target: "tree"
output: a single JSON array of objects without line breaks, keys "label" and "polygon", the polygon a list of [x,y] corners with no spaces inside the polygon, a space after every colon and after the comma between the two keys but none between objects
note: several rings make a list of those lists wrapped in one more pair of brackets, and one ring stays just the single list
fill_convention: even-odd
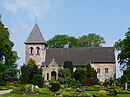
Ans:
[{"label": "tree", "polygon": [[64,68],[69,68],[72,75],[73,71],[73,66],[72,61],[65,61],[64,64]]},{"label": "tree", "polygon": [[[8,79],[9,74],[8,76],[8,74],[10,69],[15,70],[17,67],[16,62],[18,58],[16,51],[13,51],[12,49],[14,45],[12,41],[11,41],[9,37],[10,35],[9,30],[8,32],[8,28],[7,28],[3,25],[1,21],[0,22],[0,82],[3,83],[1,82],[6,82]],[[11,76],[13,77],[17,74],[15,73]]]},{"label": "tree", "polygon": [[58,35],[54,36],[51,40],[50,38],[47,42],[49,48],[63,48],[72,47],[76,47],[77,45],[78,39],[72,36],[64,35]]},{"label": "tree", "polygon": [[129,81],[130,79],[130,68],[127,68],[127,69],[123,71],[123,75],[126,75]]},{"label": "tree", "polygon": [[58,73],[58,79],[61,84],[65,84],[63,83],[68,84],[69,84],[72,79],[71,77],[71,73],[69,68],[67,68],[63,69],[59,68]]},{"label": "tree", "polygon": [[123,85],[128,82],[128,78],[127,75],[122,75],[121,78],[121,84],[123,84]]},{"label": "tree", "polygon": [[119,51],[117,59],[119,64],[120,64],[120,66],[121,70],[125,70],[130,67],[130,28],[128,28],[128,32],[125,33],[125,38],[121,40],[120,38],[117,42],[116,42],[114,46],[115,46],[116,50]]},{"label": "tree", "polygon": [[36,64],[35,60],[31,59],[30,59],[27,64],[28,65],[23,64],[25,65],[21,66],[21,83],[25,84],[30,83],[34,82],[33,81],[34,74],[35,75],[40,74],[41,75],[42,74],[42,70],[39,68],[38,67]]},{"label": "tree", "polygon": [[75,70],[74,75],[74,77],[77,82],[80,83],[85,84],[86,80],[86,72],[85,68],[81,67],[79,67]]},{"label": "tree", "polygon": [[95,69],[94,71],[94,68],[91,67],[90,62],[87,62],[85,66],[86,74],[88,79],[91,77],[97,77],[97,73]]},{"label": "tree", "polygon": [[84,35],[80,37],[79,38],[78,46],[81,47],[102,47],[102,44],[105,44],[104,38],[99,35],[96,35],[95,33],[91,33],[87,35]]},{"label": "tree", "polygon": [[43,80],[42,75],[34,75],[33,78],[33,84],[36,85],[41,88],[43,87]]},{"label": "tree", "polygon": [[103,43],[104,45],[105,43],[104,38],[99,35],[97,35],[94,33],[89,33],[91,34],[80,36],[82,37],[76,38],[72,36],[64,35],[56,35],[52,38],[47,41],[48,47],[51,48],[64,48],[79,47],[101,47]]}]

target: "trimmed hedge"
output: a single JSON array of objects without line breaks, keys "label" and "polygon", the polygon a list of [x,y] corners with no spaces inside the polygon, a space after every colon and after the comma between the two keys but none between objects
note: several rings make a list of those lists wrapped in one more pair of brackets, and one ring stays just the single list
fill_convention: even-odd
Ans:
[{"label": "trimmed hedge", "polygon": [[50,84],[50,85],[49,89],[53,92],[55,92],[59,90],[60,88],[60,83],[58,82],[54,82],[56,81],[48,83]]},{"label": "trimmed hedge", "polygon": [[41,88],[43,87],[43,80],[42,75],[35,75],[33,78],[33,84],[36,85]]}]

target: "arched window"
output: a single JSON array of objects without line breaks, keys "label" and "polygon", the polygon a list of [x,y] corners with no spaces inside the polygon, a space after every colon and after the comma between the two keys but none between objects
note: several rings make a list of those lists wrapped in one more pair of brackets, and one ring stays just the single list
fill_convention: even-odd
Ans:
[{"label": "arched window", "polygon": [[39,55],[40,53],[40,48],[38,47],[36,47],[36,54]]},{"label": "arched window", "polygon": [[28,53],[32,55],[33,53],[33,47],[30,47],[30,52]]}]

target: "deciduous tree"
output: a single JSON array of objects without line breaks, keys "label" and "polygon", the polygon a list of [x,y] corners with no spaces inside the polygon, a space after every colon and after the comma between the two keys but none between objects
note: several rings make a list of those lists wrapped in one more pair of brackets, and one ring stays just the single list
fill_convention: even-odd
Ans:
[{"label": "deciduous tree", "polygon": [[128,32],[125,33],[125,38],[121,40],[120,38],[115,44],[115,47],[117,51],[119,51],[117,59],[119,64],[120,64],[121,70],[127,70],[125,69],[130,68],[130,28],[128,28]]},{"label": "deciduous tree", "polygon": [[[16,51],[13,51],[12,49],[14,45],[12,41],[10,39],[10,34],[8,28],[5,27],[3,23],[2,25],[2,21],[0,21],[0,81],[2,85],[2,82],[6,82],[9,78],[8,75],[10,70],[14,70],[14,72],[17,67],[16,62],[18,58]],[[11,77],[13,77],[17,74],[15,72]]]},{"label": "deciduous tree", "polygon": [[73,47],[77,46],[77,43],[78,39],[72,36],[64,35],[57,35],[47,41],[48,47],[51,48],[64,48]]},{"label": "deciduous tree", "polygon": [[97,35],[94,33],[89,33],[91,34],[81,36],[80,38],[79,36],[78,46],[81,47],[102,47],[102,44],[105,44],[104,38],[99,35]]}]

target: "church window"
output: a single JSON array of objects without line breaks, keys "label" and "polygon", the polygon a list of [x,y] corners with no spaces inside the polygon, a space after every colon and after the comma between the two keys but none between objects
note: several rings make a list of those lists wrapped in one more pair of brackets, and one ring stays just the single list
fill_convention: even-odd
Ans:
[{"label": "church window", "polygon": [[97,68],[97,73],[100,73],[100,68]]},{"label": "church window", "polygon": [[32,56],[33,52],[33,47],[30,47],[30,53]]},{"label": "church window", "polygon": [[40,53],[40,48],[38,46],[36,49],[36,54],[39,55]]},{"label": "church window", "polygon": [[47,73],[47,80],[49,80],[49,73]]},{"label": "church window", "polygon": [[108,73],[108,68],[105,68],[105,73]]}]

